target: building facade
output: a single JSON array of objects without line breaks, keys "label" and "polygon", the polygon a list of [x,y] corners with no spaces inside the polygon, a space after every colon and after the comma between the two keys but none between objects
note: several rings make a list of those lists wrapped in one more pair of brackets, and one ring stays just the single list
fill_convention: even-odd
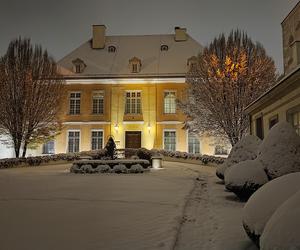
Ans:
[{"label": "building facade", "polygon": [[118,148],[138,148],[142,147],[150,149],[154,148],[195,153],[210,154],[226,154],[227,146],[211,137],[204,137],[200,138],[184,129],[185,117],[179,109],[176,100],[184,97],[186,85],[185,76],[190,67],[194,66],[196,55],[202,52],[202,46],[186,33],[186,29],[176,27],[174,34],[164,35],[124,36],[106,36],[106,27],[102,25],[93,25],[93,39],[85,43],[65,57],[58,63],[62,70],[67,86],[62,114],[63,129],[54,142],[43,147],[56,153],[84,151],[102,148],[111,135],[114,139]]},{"label": "building facade", "polygon": [[249,115],[251,123],[251,133],[261,138],[264,138],[275,124],[280,121],[287,121],[292,124],[292,125],[300,136],[300,3],[298,3],[282,22],[283,46],[284,72],[284,77],[271,89],[247,107],[246,111]]}]

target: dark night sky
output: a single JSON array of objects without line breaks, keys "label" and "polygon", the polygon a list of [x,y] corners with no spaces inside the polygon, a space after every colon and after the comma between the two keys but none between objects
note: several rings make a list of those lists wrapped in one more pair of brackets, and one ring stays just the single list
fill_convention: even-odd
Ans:
[{"label": "dark night sky", "polygon": [[189,34],[203,45],[207,45],[215,36],[222,32],[228,33],[233,28],[238,28],[246,30],[253,40],[261,42],[267,50],[268,54],[273,57],[280,72],[282,72],[282,54],[281,21],[299,0],[180,0],[118,0],[62,0],[58,1],[30,0],[0,0],[0,55],[4,54],[10,40],[20,35],[30,37],[33,42],[40,44],[50,52],[57,60],[90,38],[92,24],[106,24],[108,35],[161,34],[172,33],[175,26],[187,27]]}]

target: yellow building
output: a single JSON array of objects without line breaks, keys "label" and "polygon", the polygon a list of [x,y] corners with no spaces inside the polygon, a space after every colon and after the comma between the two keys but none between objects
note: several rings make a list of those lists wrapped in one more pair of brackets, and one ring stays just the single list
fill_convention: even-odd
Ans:
[{"label": "yellow building", "polygon": [[194,62],[193,57],[202,51],[202,46],[186,33],[186,29],[175,27],[175,34],[163,35],[125,36],[105,36],[106,27],[102,25],[93,25],[93,38],[73,51],[58,63],[62,70],[67,86],[62,113],[63,129],[62,133],[56,138],[55,142],[50,142],[44,146],[43,153],[50,153],[75,152],[103,148],[109,136],[113,136],[118,148],[137,148],[144,147],[150,149],[154,148],[206,154],[224,153],[224,147],[215,142],[213,138],[201,138],[183,129],[185,117],[177,107],[176,100],[182,98],[185,87],[185,74]]},{"label": "yellow building", "polygon": [[251,123],[251,134],[257,135],[258,137],[263,138],[267,135],[271,127],[275,125],[279,121],[288,121],[293,125],[297,133],[300,135],[300,1],[282,22],[284,69],[285,73],[284,77],[271,89],[247,107],[246,112],[249,114]]}]

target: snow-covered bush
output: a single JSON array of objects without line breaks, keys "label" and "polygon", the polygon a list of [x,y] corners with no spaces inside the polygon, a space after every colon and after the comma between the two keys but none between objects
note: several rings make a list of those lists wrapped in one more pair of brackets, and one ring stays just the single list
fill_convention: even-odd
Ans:
[{"label": "snow-covered bush", "polygon": [[262,187],[250,197],[243,210],[243,223],[245,230],[250,238],[258,245],[260,237],[264,229],[266,224],[270,218],[279,206],[298,191],[300,188],[300,173],[292,173],[275,179],[269,182]]},{"label": "snow-covered bush", "polygon": [[84,164],[86,165],[82,165],[80,168],[80,169],[82,172],[83,173],[94,173],[94,171],[92,165],[88,164]]},{"label": "snow-covered bush", "polygon": [[139,159],[139,157],[135,155],[132,155],[130,158],[130,159],[137,160]]},{"label": "snow-covered bush", "polygon": [[299,191],[285,201],[274,213],[267,223],[263,232],[260,239],[260,245],[262,250],[285,249],[300,249],[300,191]]},{"label": "snow-covered bush", "polygon": [[289,173],[296,172],[300,171],[300,138],[295,131],[295,130],[289,123],[285,122],[280,122],[273,127],[270,131],[268,135],[260,146],[258,154],[258,159],[262,164],[270,180]]},{"label": "snow-covered bush", "polygon": [[117,174],[122,173],[128,173],[128,171],[127,167],[123,164],[117,164],[119,165],[115,165],[112,170],[111,172],[114,173],[119,173]]},{"label": "snow-covered bush", "polygon": [[134,164],[136,165],[132,165],[130,168],[129,172],[132,173],[143,173],[145,170],[142,165],[138,164]]},{"label": "snow-covered bush", "polygon": [[82,173],[82,171],[79,166],[80,165],[74,164],[73,164],[70,169],[70,172],[73,173]]},{"label": "snow-covered bush", "polygon": [[235,193],[239,198],[243,200],[247,200],[255,191],[263,185],[268,182],[268,178],[261,165],[259,161],[255,160],[246,160],[234,165],[227,170],[225,174],[225,188]]},{"label": "snow-covered bush", "polygon": [[225,171],[232,166],[240,162],[248,160],[252,160],[256,158],[257,156],[258,148],[261,142],[261,140],[257,137],[253,135],[248,135],[244,137],[235,145],[234,145],[228,157],[222,165],[218,166],[217,171],[216,169],[216,174],[219,178],[223,180],[224,178]]},{"label": "snow-covered bush", "polygon": [[111,169],[109,165],[103,164],[102,165],[98,165],[95,169],[95,172],[98,173],[106,173],[110,172]]}]

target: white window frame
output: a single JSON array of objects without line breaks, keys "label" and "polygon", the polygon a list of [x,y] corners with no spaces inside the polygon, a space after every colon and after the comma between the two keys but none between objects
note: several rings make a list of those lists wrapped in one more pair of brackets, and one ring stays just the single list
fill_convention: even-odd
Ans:
[{"label": "white window frame", "polygon": [[[81,111],[81,101],[82,93],[79,91],[71,91],[73,92],[69,92],[69,114],[72,115],[80,115]],[[72,112],[71,105],[71,100],[74,100],[74,113]],[[79,99],[79,113],[76,113],[76,108],[77,106],[76,101],[78,101]],[[76,97],[76,94],[80,94],[80,97]],[[71,97],[72,94],[75,94],[75,97]]]},{"label": "white window frame", "polygon": [[[69,132],[79,132],[79,148],[78,146],[79,151],[77,152],[81,152],[81,130],[79,129],[71,129],[67,130],[67,132],[66,151],[68,153],[72,153],[70,152],[69,151]],[[75,153],[74,151],[73,153]]]},{"label": "white window frame", "polygon": [[[92,94],[92,114],[95,115],[102,115],[104,114],[105,102],[104,104],[105,98],[105,94],[104,90],[96,90],[98,91],[93,91]],[[97,104],[97,108],[96,106],[97,112],[94,112],[94,100],[97,100],[98,101]],[[102,100],[102,108],[102,112],[98,112],[101,110],[100,106],[100,102],[99,101]],[[99,96],[102,95],[102,97]]]},{"label": "white window frame", "polygon": [[91,143],[91,150],[101,150],[99,149],[93,149],[92,145],[93,146],[92,140],[93,138],[93,135],[92,137],[93,132],[102,132],[102,142],[101,149],[105,148],[104,147],[104,137],[105,139],[104,134],[104,130],[102,129],[92,129],[90,134],[91,136],[90,145]]},{"label": "white window frame", "polygon": [[[125,114],[134,115],[138,115],[142,114],[142,91],[140,90],[126,90],[125,93]],[[140,100],[140,107],[139,111],[141,112],[138,112],[138,104],[137,106],[138,101],[136,100]],[[129,105],[129,111],[127,107],[127,102],[128,98],[130,100]],[[132,106],[133,100],[136,102],[134,102],[135,106],[134,111]],[[132,97],[133,92],[134,93],[137,95],[134,97]],[[130,97],[127,97],[127,94],[130,93]],[[138,94],[140,95],[139,97],[137,96]]]},{"label": "white window frame", "polygon": [[[190,153],[189,150],[189,136],[192,135],[198,138],[199,144],[199,154],[201,154],[201,141],[198,135],[194,133],[190,132],[187,130],[186,136],[187,136],[186,138],[187,148],[186,152]],[[192,152],[192,154],[197,154],[193,152]],[[193,151],[195,151],[194,149],[193,147]]]},{"label": "white window frame", "polygon": [[[176,114],[177,107],[176,102],[177,91],[175,90],[164,90],[163,97],[163,113],[166,114]],[[171,107],[171,103],[169,103],[170,107],[169,106],[169,110],[167,113],[166,106],[166,94],[168,93],[172,93],[170,92],[174,93],[175,97],[175,107],[174,112],[171,111],[173,111]]]},{"label": "white window frame", "polygon": [[175,150],[173,151],[177,151],[177,147],[178,143],[177,138],[177,130],[175,129],[163,129],[163,149],[166,150],[165,147],[165,132],[175,132]]}]

